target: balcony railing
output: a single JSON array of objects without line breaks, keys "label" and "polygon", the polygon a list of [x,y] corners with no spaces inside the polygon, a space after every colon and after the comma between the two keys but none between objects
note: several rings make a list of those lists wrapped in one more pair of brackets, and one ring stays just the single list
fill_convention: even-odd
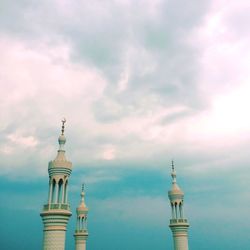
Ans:
[{"label": "balcony railing", "polygon": [[177,223],[188,223],[187,219],[170,219],[170,223],[172,224]]},{"label": "balcony railing", "polygon": [[50,204],[48,204],[44,205],[43,210],[47,211],[48,210],[56,210],[61,209],[66,210],[70,210],[70,208],[69,204],[65,204],[57,203],[56,204],[52,203]]},{"label": "balcony railing", "polygon": [[75,230],[75,232],[82,233],[88,233],[88,230],[86,229],[82,229],[80,230]]}]

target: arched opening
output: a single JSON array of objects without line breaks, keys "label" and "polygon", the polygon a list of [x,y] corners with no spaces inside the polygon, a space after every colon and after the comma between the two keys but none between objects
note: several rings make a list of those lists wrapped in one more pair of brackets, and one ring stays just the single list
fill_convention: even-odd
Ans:
[{"label": "arched opening", "polygon": [[67,199],[68,185],[68,180],[66,180],[64,187],[63,201],[63,203],[67,203]]},{"label": "arched opening", "polygon": [[63,191],[62,193],[63,185],[63,181],[64,180],[60,179],[58,184],[59,186],[58,194],[58,198],[57,203],[60,203],[62,200],[62,195]]},{"label": "arched opening", "polygon": [[180,201],[179,206],[179,210],[180,218],[182,218],[182,203]]},{"label": "arched opening", "polygon": [[52,184],[52,200],[51,198],[52,203],[55,203],[56,195],[56,183],[55,179],[53,179]]},{"label": "arched opening", "polygon": [[78,230],[79,232],[80,226],[80,218],[81,217],[77,216],[76,226],[76,230]]},{"label": "arched opening", "polygon": [[51,198],[52,194],[52,180],[50,177],[49,182],[49,188],[48,199],[48,203],[51,203],[51,200],[52,196]]},{"label": "arched opening", "polygon": [[174,205],[171,201],[171,205],[172,219],[176,218],[175,217],[174,208]]},{"label": "arched opening", "polygon": [[84,230],[87,230],[87,215],[85,215],[84,220]]},{"label": "arched opening", "polygon": [[177,203],[176,201],[174,206],[175,208],[175,218],[178,219],[177,205]]},{"label": "arched opening", "polygon": [[82,223],[81,230],[84,230],[85,228],[85,217],[83,215],[82,219]]}]

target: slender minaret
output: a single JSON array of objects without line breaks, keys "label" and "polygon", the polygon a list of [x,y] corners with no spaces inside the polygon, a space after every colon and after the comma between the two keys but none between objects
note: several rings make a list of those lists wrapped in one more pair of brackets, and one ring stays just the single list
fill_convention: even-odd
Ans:
[{"label": "slender minaret", "polygon": [[170,229],[172,230],[173,236],[174,246],[174,250],[188,250],[188,229],[189,225],[187,219],[184,218],[183,206],[184,200],[184,194],[183,192],[177,184],[176,179],[176,172],[175,170],[173,160],[172,162],[172,174],[171,172],[172,180],[172,187],[168,194],[172,211],[172,217],[170,220]]},{"label": "slender minaret", "polygon": [[41,215],[44,225],[43,250],[65,250],[65,236],[67,224],[69,219],[71,215],[70,208],[68,201],[68,180],[72,170],[72,163],[67,160],[65,154],[64,146],[66,142],[66,139],[64,135],[64,125],[66,121],[64,118],[62,121],[62,127],[61,134],[58,139],[59,145],[59,149],[56,158],[52,161],[50,161],[48,166],[49,180],[49,186],[48,203],[44,205],[43,210],[40,215]]},{"label": "slender minaret", "polygon": [[80,204],[76,210],[77,216],[77,221],[75,233],[74,235],[75,239],[75,250],[86,250],[86,241],[88,237],[87,223],[87,219],[88,209],[85,203],[84,198],[85,194],[84,189],[84,185],[82,185],[81,200]]}]

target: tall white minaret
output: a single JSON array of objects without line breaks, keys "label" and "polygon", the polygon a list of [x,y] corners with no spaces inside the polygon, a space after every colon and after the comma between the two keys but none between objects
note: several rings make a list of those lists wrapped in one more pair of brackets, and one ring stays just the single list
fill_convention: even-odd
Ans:
[{"label": "tall white minaret", "polygon": [[64,146],[66,142],[66,139],[64,135],[64,125],[66,121],[64,118],[62,121],[62,127],[61,134],[58,139],[59,145],[59,149],[56,158],[52,161],[50,161],[48,166],[49,180],[49,186],[48,203],[44,205],[43,210],[40,215],[41,215],[44,225],[43,250],[65,250],[65,236],[67,224],[69,219],[71,215],[70,208],[68,201],[68,185],[69,177],[71,173],[72,169],[72,163],[67,160],[65,154]]},{"label": "tall white minaret", "polygon": [[183,192],[177,184],[176,179],[176,172],[175,170],[173,160],[172,162],[172,174],[171,172],[172,180],[172,187],[168,194],[172,211],[172,217],[170,220],[170,228],[173,234],[174,248],[174,250],[188,250],[188,229],[189,225],[187,219],[185,219],[184,214],[183,208],[184,200],[184,194]]},{"label": "tall white minaret", "polygon": [[77,217],[77,221],[75,233],[74,235],[75,239],[75,250],[86,250],[86,241],[88,237],[87,223],[87,219],[88,209],[85,203],[84,198],[85,194],[84,189],[84,185],[82,185],[81,200],[81,201],[77,209],[76,208]]}]

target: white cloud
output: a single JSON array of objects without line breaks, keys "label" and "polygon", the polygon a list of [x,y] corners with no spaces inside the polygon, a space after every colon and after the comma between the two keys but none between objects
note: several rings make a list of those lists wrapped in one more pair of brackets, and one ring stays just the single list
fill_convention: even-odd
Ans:
[{"label": "white cloud", "polygon": [[3,154],[10,155],[13,153],[13,147],[6,145],[7,146],[3,146],[5,145],[1,146],[0,150]]},{"label": "white cloud", "polygon": [[114,146],[112,145],[105,145],[102,153],[102,158],[105,160],[113,160],[115,157],[116,150]]},{"label": "white cloud", "polygon": [[[101,159],[114,162],[131,160],[145,162],[156,157],[165,161],[174,155],[183,159],[188,156],[196,159],[198,165],[204,164],[197,155],[206,155],[210,152],[232,152],[233,147],[240,147],[245,152],[243,139],[249,132],[249,120],[246,114],[249,104],[248,97],[250,76],[248,68],[250,57],[248,51],[249,37],[244,30],[244,36],[236,36],[235,26],[237,22],[233,16],[242,12],[248,5],[241,1],[240,6],[232,1],[227,4],[223,1],[214,1],[209,9],[207,2],[197,1],[196,7],[182,12],[174,1],[167,2],[161,1],[143,1],[136,3],[132,1],[106,1],[100,5],[96,2],[77,5],[68,1],[55,1],[49,4],[45,1],[31,13],[32,6],[25,8],[27,16],[25,20],[20,20],[20,29],[18,34],[8,26],[13,33],[1,30],[0,48],[2,52],[0,62],[2,66],[0,74],[1,94],[1,107],[0,126],[2,137],[0,148],[3,168],[10,174],[12,170],[8,169],[10,162],[13,166],[13,172],[23,164],[29,170],[31,159],[23,157],[18,163],[5,157],[10,156],[14,159],[23,154],[25,148],[32,148],[32,162],[42,158],[45,164],[56,154],[56,141],[60,120],[63,115],[67,117],[66,133],[68,140],[66,147],[69,159],[77,165],[96,165]],[[231,147],[221,148],[230,142]],[[211,158],[208,163],[216,164]],[[12,12],[8,9],[7,13],[11,16]],[[44,10],[48,10],[44,19]],[[226,164],[219,159],[220,164]]]},{"label": "white cloud", "polygon": [[[102,92],[106,84],[105,80],[99,72],[93,68],[89,68],[85,65],[73,64],[69,59],[69,49],[66,44],[60,44],[52,47],[48,46],[44,43],[31,43],[18,40],[14,41],[6,37],[1,37],[0,42],[0,47],[3,52],[0,61],[2,66],[0,78],[1,91],[0,95],[1,101],[0,105],[2,110],[0,120],[2,133],[1,150],[3,154],[10,156],[17,160],[24,147],[33,148],[32,157],[27,151],[17,165],[12,161],[13,166],[12,170],[8,169],[9,161],[2,158],[2,166],[10,173],[16,169],[21,162],[25,164],[28,172],[30,158],[35,158],[39,159],[40,152],[44,152],[44,148],[48,147],[45,142],[50,135],[45,136],[44,131],[48,128],[58,127],[58,135],[59,133],[60,120],[63,115],[69,117],[71,124],[84,122],[87,127],[91,128],[91,123],[95,123],[91,114],[91,106],[93,102],[102,96]],[[51,159],[45,159],[46,164]],[[56,141],[55,142],[51,145],[55,145]]]},{"label": "white cloud", "polygon": [[38,140],[32,136],[23,136],[15,134],[11,134],[6,137],[12,142],[16,144],[17,144],[27,147],[34,147],[38,144]]}]

